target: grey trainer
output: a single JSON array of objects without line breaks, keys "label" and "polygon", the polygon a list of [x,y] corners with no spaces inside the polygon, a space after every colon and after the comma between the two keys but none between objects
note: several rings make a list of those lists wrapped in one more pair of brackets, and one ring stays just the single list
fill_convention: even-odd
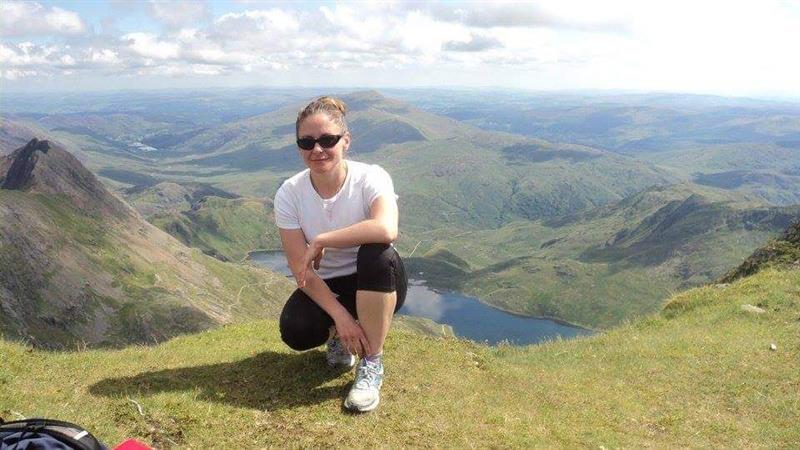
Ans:
[{"label": "grey trainer", "polygon": [[364,412],[370,411],[374,409],[378,406],[380,399],[380,389],[382,385],[382,380],[384,372],[382,362],[372,362],[363,357],[358,367],[355,380],[351,389],[344,403],[345,408],[353,411]]},{"label": "grey trainer", "polygon": [[356,359],[354,355],[349,352],[337,337],[333,337],[327,344],[326,359],[328,365],[333,368],[352,368],[356,363]]}]

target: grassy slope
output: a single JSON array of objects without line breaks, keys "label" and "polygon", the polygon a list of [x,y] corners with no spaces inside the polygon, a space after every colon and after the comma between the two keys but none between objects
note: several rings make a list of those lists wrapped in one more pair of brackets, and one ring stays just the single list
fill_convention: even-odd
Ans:
[{"label": "grassy slope", "polygon": [[211,196],[206,198],[194,209],[176,213],[160,214],[150,218],[150,222],[174,236],[188,246],[199,248],[206,253],[232,260],[239,261],[246,257],[249,252],[255,249],[273,249],[281,247],[277,229],[273,223],[271,201],[253,198],[226,199]]},{"label": "grassy slope", "polygon": [[[9,419],[16,415],[57,417],[83,424],[110,445],[132,436],[161,447],[260,446],[419,446],[480,447],[503,445],[545,447],[605,446],[758,447],[789,447],[800,441],[800,320],[800,271],[767,270],[725,287],[703,287],[672,298],[663,313],[594,337],[521,348],[507,347],[492,348],[453,339],[433,339],[403,332],[392,333],[387,344],[387,373],[381,408],[369,416],[344,415],[340,404],[352,377],[322,370],[322,352],[293,353],[281,345],[274,322],[257,322],[181,337],[154,347],[131,347],[120,351],[40,352],[14,343],[0,342],[0,414]],[[741,304],[758,304],[767,311],[760,315],[741,311]]]}]

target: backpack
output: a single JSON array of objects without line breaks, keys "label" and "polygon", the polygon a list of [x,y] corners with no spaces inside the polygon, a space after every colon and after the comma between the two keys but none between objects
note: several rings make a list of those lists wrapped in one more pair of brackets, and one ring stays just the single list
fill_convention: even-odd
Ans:
[{"label": "backpack", "polygon": [[38,418],[21,420],[9,422],[4,422],[0,417],[0,450],[109,450],[86,430],[79,426],[68,422]]}]

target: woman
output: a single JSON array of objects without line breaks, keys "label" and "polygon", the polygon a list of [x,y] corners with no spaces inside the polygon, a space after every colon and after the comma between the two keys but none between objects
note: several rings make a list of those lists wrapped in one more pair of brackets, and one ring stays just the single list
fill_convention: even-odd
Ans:
[{"label": "woman", "polygon": [[308,168],[285,181],[275,195],[275,215],[287,261],[298,286],[285,305],[280,318],[281,338],[294,350],[306,350],[328,343],[327,356],[328,365],[351,368],[356,363],[355,354],[361,357],[354,383],[344,403],[347,409],[363,412],[372,410],[378,405],[383,373],[383,346],[393,315],[403,304],[408,285],[402,262],[391,243],[396,239],[398,230],[398,208],[391,178],[382,168],[345,159],[351,140],[345,118],[346,106],[340,99],[320,97],[301,110],[296,120],[296,136],[300,156]]}]

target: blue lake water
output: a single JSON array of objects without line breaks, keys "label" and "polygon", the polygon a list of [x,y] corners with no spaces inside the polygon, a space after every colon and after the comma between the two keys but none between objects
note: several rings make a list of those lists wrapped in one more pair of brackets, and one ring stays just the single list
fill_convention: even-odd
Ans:
[{"label": "blue lake water", "polygon": [[[416,279],[410,281],[405,303],[398,314],[423,317],[451,326],[457,336],[494,345],[504,341],[518,345],[534,344],[543,341],[592,334],[592,331],[546,319],[535,318],[517,315],[502,311],[482,303],[476,299],[454,292],[437,292],[424,285],[424,280]],[[249,259],[258,264],[290,277],[291,275],[282,252],[268,252],[260,251],[251,253]]]}]

